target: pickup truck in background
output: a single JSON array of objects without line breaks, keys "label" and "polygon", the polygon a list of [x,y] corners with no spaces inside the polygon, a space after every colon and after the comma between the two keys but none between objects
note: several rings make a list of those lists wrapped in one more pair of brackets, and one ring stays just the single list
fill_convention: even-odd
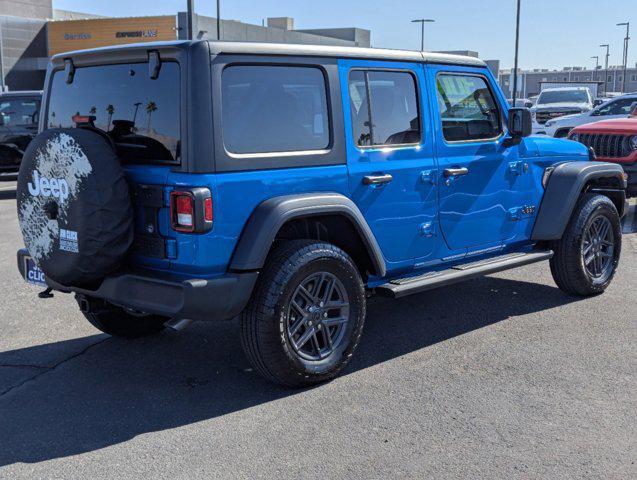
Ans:
[{"label": "pickup truck in background", "polygon": [[533,134],[547,134],[546,123],[550,120],[558,118],[567,115],[587,113],[594,108],[594,97],[588,87],[559,87],[557,88],[547,88],[541,92],[535,105],[531,110],[533,121]]}]

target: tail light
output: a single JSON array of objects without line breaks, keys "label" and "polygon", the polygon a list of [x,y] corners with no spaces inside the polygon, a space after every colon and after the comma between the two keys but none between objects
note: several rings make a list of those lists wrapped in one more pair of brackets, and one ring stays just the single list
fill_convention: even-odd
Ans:
[{"label": "tail light", "polygon": [[176,231],[186,233],[204,233],[212,229],[213,219],[214,219],[212,198],[210,190],[206,188],[191,188],[193,189],[177,190],[172,191],[170,195],[170,212],[172,228]]}]

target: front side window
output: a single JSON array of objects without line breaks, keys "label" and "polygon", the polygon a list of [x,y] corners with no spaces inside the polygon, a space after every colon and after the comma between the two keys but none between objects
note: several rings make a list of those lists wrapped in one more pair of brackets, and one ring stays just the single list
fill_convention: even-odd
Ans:
[{"label": "front side window", "polygon": [[222,74],[222,125],[224,145],[227,151],[236,154],[247,154],[322,150],[328,148],[330,143],[329,120],[325,78],[323,72],[315,67],[248,65],[227,67]]},{"label": "front side window", "polygon": [[0,100],[0,126],[12,127],[13,126],[30,126],[37,125],[40,105],[39,99],[19,98],[12,99]]},{"label": "front side window", "polygon": [[440,74],[437,79],[437,97],[444,138],[448,141],[468,141],[494,138],[502,134],[502,125],[498,107],[485,79],[479,76],[470,75]]},{"label": "front side window", "polygon": [[627,115],[631,112],[631,107],[636,101],[637,103],[637,98],[627,99],[623,99],[610,102],[600,107],[596,114],[601,116],[610,115]]},{"label": "front side window", "polygon": [[55,73],[52,81],[47,122],[48,128],[71,128],[85,125],[101,130],[113,139],[120,159],[125,163],[174,162],[179,159],[180,141],[180,66],[175,62],[163,62],[157,79],[150,79],[147,63],[107,65],[77,68],[72,83],[68,84],[66,72],[60,70]]},{"label": "front side window", "polygon": [[355,70],[350,73],[349,82],[350,110],[354,140],[358,146],[382,146],[419,144],[421,139],[421,130],[415,77],[409,72],[379,71],[367,71]]}]

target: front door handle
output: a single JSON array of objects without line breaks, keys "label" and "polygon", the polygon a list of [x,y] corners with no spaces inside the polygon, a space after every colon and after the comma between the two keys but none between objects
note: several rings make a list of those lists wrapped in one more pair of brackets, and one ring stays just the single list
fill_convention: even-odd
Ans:
[{"label": "front door handle", "polygon": [[444,169],[444,177],[446,178],[453,177],[457,177],[467,175],[469,172],[468,168],[464,167],[460,167],[462,168],[450,168]]},{"label": "front door handle", "polygon": [[376,185],[387,184],[393,180],[393,176],[390,174],[383,174],[379,175],[369,175],[363,177],[362,182],[365,185]]}]

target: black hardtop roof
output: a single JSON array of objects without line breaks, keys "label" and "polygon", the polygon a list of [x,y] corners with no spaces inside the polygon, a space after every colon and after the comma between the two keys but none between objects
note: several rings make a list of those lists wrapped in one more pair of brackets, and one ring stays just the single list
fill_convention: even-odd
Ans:
[{"label": "black hardtop roof", "polygon": [[466,56],[437,53],[392,49],[349,47],[313,45],[246,42],[215,41],[199,40],[193,41],[175,40],[177,41],[137,43],[68,52],[55,55],[52,59],[53,64],[62,64],[65,58],[92,56],[120,51],[167,49],[187,50],[195,45],[207,43],[211,54],[228,54],[296,56],[333,57],[344,58],[414,62],[482,67],[486,67],[485,63],[478,58]]}]

